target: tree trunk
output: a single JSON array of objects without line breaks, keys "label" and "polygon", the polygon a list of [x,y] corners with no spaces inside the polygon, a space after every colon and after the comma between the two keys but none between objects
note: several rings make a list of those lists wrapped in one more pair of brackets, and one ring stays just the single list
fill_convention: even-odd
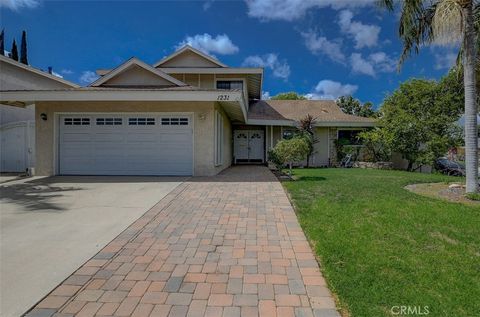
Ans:
[{"label": "tree trunk", "polygon": [[463,59],[464,73],[465,105],[465,148],[466,182],[466,193],[477,192],[478,188],[478,141],[477,118],[476,91],[475,71],[476,49],[476,36],[474,26],[472,1],[469,1],[469,4],[462,8],[464,20],[464,55]]}]

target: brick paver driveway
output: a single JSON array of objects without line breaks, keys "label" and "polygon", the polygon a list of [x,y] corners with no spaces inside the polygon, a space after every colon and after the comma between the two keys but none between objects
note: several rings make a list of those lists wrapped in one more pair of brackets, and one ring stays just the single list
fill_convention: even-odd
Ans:
[{"label": "brick paver driveway", "polygon": [[282,186],[265,167],[244,166],[231,168],[220,175],[208,178],[195,178],[179,186],[60,285],[31,311],[28,316],[196,316],[338,316],[333,300]]}]

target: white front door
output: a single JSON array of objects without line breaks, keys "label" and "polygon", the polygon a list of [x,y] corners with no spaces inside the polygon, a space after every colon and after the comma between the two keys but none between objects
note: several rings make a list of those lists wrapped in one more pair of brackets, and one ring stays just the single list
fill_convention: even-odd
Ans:
[{"label": "white front door", "polygon": [[191,116],[182,114],[170,114],[166,115],[151,113],[130,114],[120,113],[103,114],[63,115],[59,117],[59,173],[67,175],[193,175],[193,126]]},{"label": "white front door", "polygon": [[235,163],[244,162],[257,162],[262,163],[264,158],[264,131],[260,130],[236,130],[234,133],[234,149]]}]

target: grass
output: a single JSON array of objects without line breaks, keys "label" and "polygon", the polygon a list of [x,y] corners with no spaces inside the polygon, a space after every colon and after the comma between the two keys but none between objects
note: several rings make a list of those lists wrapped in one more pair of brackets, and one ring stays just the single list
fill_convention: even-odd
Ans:
[{"label": "grass", "polygon": [[352,169],[297,169],[293,172],[298,181],[283,182],[295,205],[300,222],[308,238],[314,246],[330,288],[339,299],[339,305],[344,315],[372,317],[377,316],[393,316],[391,306],[428,306],[430,316],[480,316],[480,207],[458,204],[418,195],[402,188],[407,184],[455,181],[452,177],[395,171]]},{"label": "grass", "polygon": [[465,196],[469,199],[475,201],[480,201],[480,193],[467,193]]}]

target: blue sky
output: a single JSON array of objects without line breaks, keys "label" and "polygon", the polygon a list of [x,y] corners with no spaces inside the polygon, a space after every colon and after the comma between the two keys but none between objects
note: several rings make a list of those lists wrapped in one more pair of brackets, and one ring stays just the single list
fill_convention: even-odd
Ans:
[{"label": "blue sky", "polygon": [[425,47],[420,55],[413,55],[398,74],[396,64],[402,45],[397,37],[398,15],[379,10],[375,5],[375,0],[311,0],[181,1],[100,1],[51,1],[29,0],[0,0],[1,27],[6,29],[6,50],[10,48],[12,39],[20,40],[22,30],[27,30],[29,59],[30,65],[43,69],[52,66],[55,72],[67,79],[85,85],[94,79],[94,70],[101,68],[113,68],[133,55],[150,64],[171,53],[180,45],[188,43],[216,57],[229,66],[265,66],[264,92],[266,96],[293,90],[313,98],[334,98],[344,94],[351,94],[363,101],[372,101],[378,106],[386,95],[409,77],[438,78],[447,72],[456,57],[455,48]]}]

